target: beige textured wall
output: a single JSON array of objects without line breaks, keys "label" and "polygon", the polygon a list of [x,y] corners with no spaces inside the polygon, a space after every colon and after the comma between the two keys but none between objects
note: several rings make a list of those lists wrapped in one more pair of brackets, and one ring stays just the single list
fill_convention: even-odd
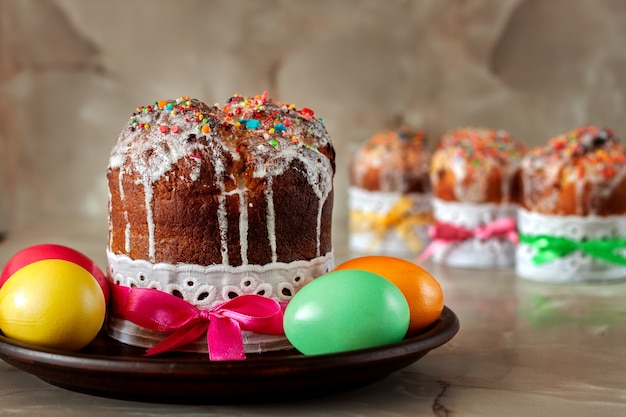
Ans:
[{"label": "beige textured wall", "polygon": [[626,136],[625,106],[626,74],[626,3],[619,0],[431,0],[295,1],[107,0],[0,0],[0,83],[1,197],[13,229],[47,219],[66,216],[97,218],[105,231],[107,192],[104,175],[111,146],[135,106],[188,94],[206,101],[223,103],[234,92],[252,96],[266,90],[277,100],[311,108],[325,120],[338,152],[336,231],[346,228],[346,165],[353,148],[371,134],[402,120],[427,130],[433,139],[449,128],[470,124],[502,128],[532,146],[558,133],[588,123],[607,126]]}]

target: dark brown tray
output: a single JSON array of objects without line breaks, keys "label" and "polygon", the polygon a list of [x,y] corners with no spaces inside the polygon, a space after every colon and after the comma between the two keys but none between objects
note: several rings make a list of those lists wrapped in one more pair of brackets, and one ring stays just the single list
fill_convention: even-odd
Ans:
[{"label": "dark brown tray", "polygon": [[183,353],[168,353],[154,357],[145,357],[143,349],[122,344],[101,333],[89,346],[77,353],[71,353],[42,349],[20,343],[0,335],[0,358],[18,368],[30,373],[51,384],[74,391],[100,396],[138,401],[177,403],[225,403],[276,402],[325,395],[350,390],[370,384],[420,359],[431,350],[448,342],[459,331],[459,321],[453,311],[446,307],[438,320],[428,331],[397,343],[374,348],[336,354],[305,356],[294,350],[249,355],[245,361],[210,362],[205,354]]}]

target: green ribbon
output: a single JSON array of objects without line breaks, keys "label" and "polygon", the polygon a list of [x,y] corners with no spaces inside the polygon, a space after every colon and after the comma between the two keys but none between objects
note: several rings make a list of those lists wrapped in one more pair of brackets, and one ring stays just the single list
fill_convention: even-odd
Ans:
[{"label": "green ribbon", "polygon": [[617,238],[591,239],[580,241],[571,240],[567,238],[543,235],[533,236],[520,234],[520,242],[531,246],[536,252],[532,260],[535,265],[543,264],[565,256],[577,250],[581,251],[595,258],[611,263],[626,266],[626,257],[616,251],[626,249],[626,238]]}]

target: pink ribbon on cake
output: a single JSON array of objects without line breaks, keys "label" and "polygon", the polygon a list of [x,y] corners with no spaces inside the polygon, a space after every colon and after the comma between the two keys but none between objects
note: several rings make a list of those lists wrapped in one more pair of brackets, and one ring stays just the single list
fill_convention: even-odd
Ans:
[{"label": "pink ribbon on cake", "polygon": [[512,218],[502,218],[472,230],[449,223],[437,222],[429,228],[429,237],[433,240],[418,258],[419,262],[425,261],[436,251],[443,247],[471,238],[477,238],[482,240],[492,238],[505,238],[514,243],[517,244],[519,240],[518,234],[516,228],[516,221]]},{"label": "pink ribbon on cake", "polygon": [[132,288],[112,285],[112,312],[118,317],[132,322],[141,327],[152,330],[173,333],[153,347],[147,350],[146,355],[154,355],[175,349],[194,341],[206,333],[209,356],[211,360],[245,360],[245,352],[242,337],[242,330],[265,334],[280,335],[284,334],[283,325],[283,309],[277,300],[254,294],[239,295],[231,300],[221,303],[207,310],[200,309],[190,303],[175,296],[155,289],[143,288]]}]

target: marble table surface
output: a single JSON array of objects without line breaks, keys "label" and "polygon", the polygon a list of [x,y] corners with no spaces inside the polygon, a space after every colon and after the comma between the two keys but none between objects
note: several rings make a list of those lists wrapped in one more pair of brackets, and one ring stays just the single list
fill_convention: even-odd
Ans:
[{"label": "marble table surface", "polygon": [[[447,305],[459,316],[461,330],[450,342],[432,351],[419,361],[371,385],[349,392],[313,399],[257,405],[176,405],[144,403],[96,397],[61,389],[0,361],[0,416],[150,416],[352,416],[619,416],[626,414],[626,283],[599,285],[550,285],[521,280],[509,269],[487,271],[452,269],[426,262],[425,266],[439,280],[444,290]],[[68,227],[63,223],[55,223],[14,232],[0,245],[0,260],[3,266],[13,253],[30,244],[52,242],[69,245],[90,255],[101,265],[104,261],[102,251],[101,224],[75,225]],[[351,256],[338,249],[339,256]]]}]

